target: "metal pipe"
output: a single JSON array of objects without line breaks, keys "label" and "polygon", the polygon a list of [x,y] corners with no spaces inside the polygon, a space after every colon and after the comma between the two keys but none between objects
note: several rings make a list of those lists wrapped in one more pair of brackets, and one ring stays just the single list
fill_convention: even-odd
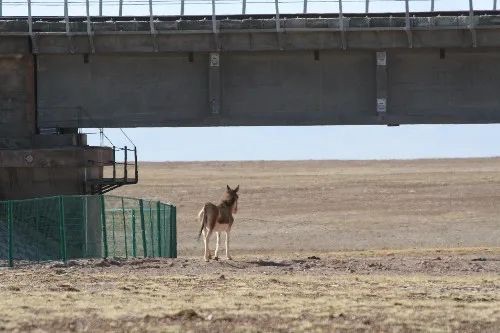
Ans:
[{"label": "metal pipe", "polygon": [[68,0],[64,0],[64,12],[65,20],[66,32],[68,35],[70,31],[69,22],[69,15],[68,4]]},{"label": "metal pipe", "polygon": [[126,181],[128,178],[127,168],[128,160],[128,150],[126,145],[124,148],[124,180]]},{"label": "metal pipe", "polygon": [[212,30],[215,35],[217,32],[217,28],[216,13],[216,9],[215,0],[212,0]]},{"label": "metal pipe", "polygon": [[32,11],[31,0],[28,0],[28,27],[30,36],[31,36],[33,31],[32,16]]},{"label": "metal pipe", "polygon": [[341,30],[343,30],[343,25],[344,27],[343,20],[343,11],[342,0],[338,0],[338,4],[339,8],[338,9],[339,11],[340,25]]},{"label": "metal pipe", "polygon": [[275,0],[275,15],[276,29],[279,33],[280,29],[280,22],[279,5],[278,0]]},{"label": "metal pipe", "polygon": [[87,25],[87,32],[89,40],[89,44],[91,49],[91,52],[94,53],[94,48],[92,35],[91,28],[90,6],[90,4],[89,0],[86,0],[86,7]]},{"label": "metal pipe", "polygon": [[135,165],[135,183],[138,183],[138,164],[137,153],[137,149],[134,145],[134,157],[135,163],[134,161]]},{"label": "metal pipe", "polygon": [[149,6],[150,24],[150,29],[152,34],[156,33],[155,32],[154,20],[153,15],[153,5],[152,0],[149,0]]},{"label": "metal pipe", "polygon": [[346,49],[346,45],[344,27],[344,22],[343,11],[342,0],[338,0],[338,4],[339,8],[338,7],[339,13],[339,25],[341,32],[341,39],[342,49]]},{"label": "metal pipe", "polygon": [[116,148],[117,147],[113,146],[113,181],[117,180],[116,179]]},{"label": "metal pipe", "polygon": [[185,5],[185,0],[181,0],[181,10],[180,15],[182,16],[184,15]]},{"label": "metal pipe", "polygon": [[497,0],[494,0],[493,6],[493,10],[497,10]]},{"label": "metal pipe", "polygon": [[242,0],[242,14],[245,15],[246,13],[246,0]]},{"label": "metal pipe", "polygon": [[369,0],[366,0],[365,3],[365,13],[369,13]]},{"label": "metal pipe", "polygon": [[304,0],[303,7],[303,13],[305,14],[307,13],[308,1],[306,0]]},{"label": "metal pipe", "polygon": [[409,0],[405,0],[405,21],[406,29],[408,29],[410,28],[410,24],[409,9]]},{"label": "metal pipe", "polygon": [[431,0],[431,12],[434,12],[435,8],[435,0]]},{"label": "metal pipe", "polygon": [[0,0],[0,16],[3,16],[3,4],[2,0]]},{"label": "metal pipe", "polygon": [[469,15],[471,20],[470,24],[472,25],[473,24],[474,12],[473,4],[473,0],[469,0]]},{"label": "metal pipe", "polygon": [[102,16],[103,14],[103,0],[99,0],[99,16]]},{"label": "metal pipe", "polygon": [[123,0],[119,0],[119,15],[121,18],[123,11]]},{"label": "metal pipe", "polygon": [[405,0],[405,28],[408,40],[408,42],[409,48],[413,48],[413,38],[411,28],[410,15],[409,0]]},{"label": "metal pipe", "polygon": [[91,22],[90,15],[90,5],[89,0],[86,0],[86,9],[87,25],[87,31],[90,35]]}]

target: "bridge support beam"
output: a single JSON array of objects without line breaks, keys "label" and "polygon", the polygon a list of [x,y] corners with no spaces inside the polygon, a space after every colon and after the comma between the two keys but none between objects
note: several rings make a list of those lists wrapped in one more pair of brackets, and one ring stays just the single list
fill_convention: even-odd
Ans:
[{"label": "bridge support beam", "polygon": [[212,116],[219,114],[222,106],[221,103],[221,83],[220,60],[220,53],[216,52],[210,52],[209,55],[208,87],[209,97],[209,109]]},{"label": "bridge support beam", "polygon": [[385,120],[385,116],[387,112],[388,91],[387,58],[387,51],[377,51],[376,54],[376,111],[379,117],[379,121],[384,122]]}]

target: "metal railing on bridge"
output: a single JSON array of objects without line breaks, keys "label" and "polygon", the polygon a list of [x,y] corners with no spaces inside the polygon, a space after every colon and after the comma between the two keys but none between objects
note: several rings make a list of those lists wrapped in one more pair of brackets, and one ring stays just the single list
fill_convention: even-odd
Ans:
[{"label": "metal railing on bridge", "polygon": [[7,17],[17,17],[24,16],[29,18],[47,16],[68,18],[73,16],[86,17],[95,17],[148,16],[152,18],[156,16],[213,15],[229,15],[288,14],[328,13],[342,15],[346,13],[401,13],[447,11],[465,11],[469,12],[491,10],[498,10],[498,0],[469,0],[459,1],[437,0],[0,0],[0,16]]},{"label": "metal railing on bridge", "polygon": [[[468,0],[466,6],[448,1],[444,0],[47,0],[0,0],[0,19],[9,20],[26,20],[27,33],[35,41],[34,23],[49,21],[64,22],[66,35],[70,36],[82,32],[73,32],[71,26],[74,21],[85,23],[92,50],[94,50],[93,37],[95,28],[93,24],[98,22],[134,21],[138,18],[144,17],[143,21],[149,21],[149,32],[153,37],[158,34],[156,23],[166,19],[173,20],[192,19],[203,20],[210,17],[212,31],[215,35],[219,32],[218,21],[230,15],[237,15],[240,19],[262,17],[274,19],[276,31],[281,32],[283,18],[305,15],[314,15],[311,17],[338,17],[338,28],[344,41],[344,33],[349,30],[350,16],[369,15],[376,13],[383,13],[404,18],[404,25],[395,29],[404,29],[408,35],[409,42],[411,46],[412,17],[427,12],[452,12],[459,16],[467,15],[468,19],[467,28],[472,32],[474,47],[477,43],[475,35],[477,13],[496,14],[498,0]],[[23,33],[16,30],[16,34]]]}]

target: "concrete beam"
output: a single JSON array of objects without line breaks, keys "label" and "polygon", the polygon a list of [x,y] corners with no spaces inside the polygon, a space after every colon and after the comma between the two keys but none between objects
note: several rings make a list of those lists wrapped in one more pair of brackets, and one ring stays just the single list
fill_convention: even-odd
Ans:
[{"label": "concrete beam", "polygon": [[468,16],[459,16],[442,13],[435,13],[428,16],[390,16],[350,17],[344,15],[342,21],[337,17],[282,17],[277,21],[273,18],[217,19],[215,35],[212,20],[200,19],[173,20],[160,17],[153,21],[128,20],[122,17],[119,21],[94,22],[89,26],[86,21],[62,22],[40,19],[33,23],[33,33],[29,35],[26,22],[20,21],[0,21],[0,53],[21,53],[54,54],[133,53],[178,52],[258,51],[281,50],[372,49],[415,48],[500,47],[500,15],[488,15],[474,16],[472,21]]},{"label": "concrete beam", "polygon": [[38,93],[39,127],[118,127],[288,125],[357,125],[382,123],[375,102],[386,97],[385,124],[482,123],[500,123],[500,95],[497,91],[500,84],[500,51],[486,48],[470,49],[395,49],[386,50],[387,66],[377,65],[374,50],[320,51],[220,52],[220,68],[208,66],[209,53],[144,55],[92,55],[85,64],[82,56],[39,55]]},{"label": "concrete beam", "polygon": [[[240,33],[228,32],[217,33],[219,46],[215,41],[213,34],[194,32],[182,34],[156,34],[158,52],[162,53],[181,52],[217,52],[221,50],[228,51],[291,51],[320,49],[324,50],[360,49],[367,50],[409,48],[408,35],[404,29],[398,30],[366,31],[346,30],[344,45],[342,41],[342,34],[338,31],[329,29],[318,31],[283,31],[278,34],[274,31],[248,31]],[[84,35],[72,37],[72,46],[67,38],[63,35],[37,35],[37,49],[33,51],[38,54],[77,54],[142,53],[147,54],[156,52],[149,34],[122,34],[118,35],[94,35],[94,48],[90,45],[88,37]],[[412,48],[468,48],[474,46],[470,31],[466,29],[451,29],[449,30],[411,30]],[[476,29],[476,47],[500,47],[500,29]],[[277,35],[281,36],[278,43]]]},{"label": "concrete beam", "polygon": [[111,165],[113,158],[112,149],[107,147],[63,147],[59,148],[33,149],[0,150],[0,164],[1,168],[70,168],[92,166],[96,166]]}]

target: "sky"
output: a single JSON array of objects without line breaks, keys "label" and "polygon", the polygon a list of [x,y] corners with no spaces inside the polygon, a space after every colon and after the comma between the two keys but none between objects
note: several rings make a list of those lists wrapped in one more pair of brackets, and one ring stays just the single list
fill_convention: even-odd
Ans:
[{"label": "sky", "polygon": [[[320,159],[397,159],[500,156],[500,124],[484,125],[409,125],[396,127],[376,126],[333,126],[287,127],[167,128],[152,128],[123,129],[137,147],[140,160],[153,161],[243,160],[297,160]],[[32,15],[64,15],[63,0],[33,0]],[[370,0],[370,12],[400,12],[404,10],[405,1],[383,0]],[[211,14],[211,0],[186,0],[185,15]],[[123,15],[148,15],[148,0],[124,0]],[[163,0],[154,5],[154,15],[179,15],[180,0]],[[274,0],[247,0],[247,13],[274,13]],[[308,0],[309,12],[338,12],[338,1]],[[241,9],[241,0],[217,0],[216,14],[238,14]],[[435,0],[435,10],[468,10],[469,0]],[[280,13],[300,13],[303,7],[303,0],[280,0]],[[106,136],[117,146],[132,145],[119,129],[105,129]],[[14,0],[4,1],[3,15],[27,15],[26,6],[13,5]],[[364,12],[365,0],[343,0],[343,9],[345,13]],[[85,0],[70,0],[69,15],[85,15]],[[410,4],[410,11],[426,11],[430,9],[431,0],[412,0]],[[104,15],[118,15],[118,1],[104,0]],[[97,129],[81,129],[85,133],[89,133],[89,144],[100,145],[101,141]],[[492,9],[494,0],[474,0],[474,10]],[[98,15],[98,0],[90,0],[90,15]],[[223,150],[220,146],[221,138],[226,139]],[[106,139],[103,144],[110,145]]]}]

